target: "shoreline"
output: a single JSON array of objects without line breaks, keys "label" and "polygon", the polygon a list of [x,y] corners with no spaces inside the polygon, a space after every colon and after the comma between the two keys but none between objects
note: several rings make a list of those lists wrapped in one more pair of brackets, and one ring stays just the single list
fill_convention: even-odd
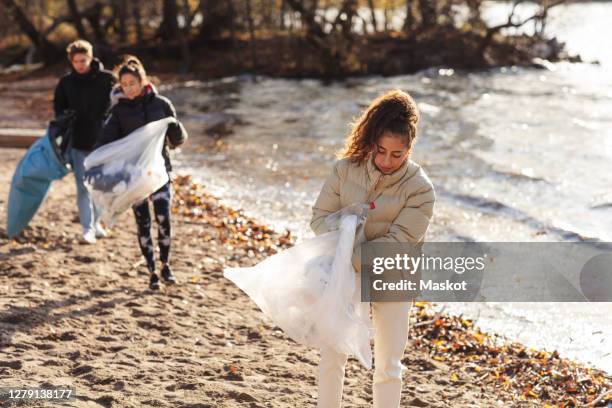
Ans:
[{"label": "shoreline", "polygon": [[[283,79],[319,79],[325,81],[372,76],[393,76],[414,74],[421,71],[438,67],[459,70],[479,71],[506,66],[531,67],[545,69],[553,62],[587,63],[598,64],[596,60],[586,61],[579,55],[572,54],[555,38],[539,38],[526,35],[494,35],[487,40],[480,30],[468,31],[451,26],[440,25],[421,31],[415,28],[407,34],[400,31],[394,32],[359,35],[346,42],[339,37],[330,36],[321,43],[307,36],[280,34],[257,38],[252,41],[244,39],[219,38],[203,44],[194,39],[189,43],[190,53],[188,69],[181,57],[181,52],[176,44],[164,45],[150,42],[140,47],[134,45],[118,47],[98,46],[96,56],[108,64],[107,69],[120,62],[122,54],[137,54],[149,71],[172,77],[182,77],[186,79],[212,80],[230,76],[252,75]],[[6,66],[0,71],[0,81],[6,81],[24,74],[32,76],[57,75],[64,71],[65,63],[61,57],[45,64],[33,63],[31,71],[19,72],[20,63]],[[27,48],[22,45],[21,51],[11,50],[15,54],[23,54]]]},{"label": "shoreline", "polygon": [[[175,177],[172,265],[181,283],[154,295],[146,289],[146,268],[137,247],[134,222],[129,212],[120,217],[109,238],[92,247],[75,243],[79,228],[72,175],[54,184],[47,201],[22,237],[8,242],[3,224],[0,228],[0,276],[5,277],[0,285],[0,344],[4,357],[0,361],[1,386],[61,385],[65,380],[77,388],[77,406],[131,407],[145,405],[192,407],[272,406],[289,407],[313,405],[316,395],[315,376],[319,353],[294,343],[271,324],[245,294],[222,276],[223,267],[248,266],[295,242],[291,233],[281,234],[225,205],[185,175]],[[501,401],[504,406],[579,406],[594,400],[612,387],[612,375],[563,358],[559,354],[528,348],[519,343],[500,342],[498,335],[481,333],[469,319],[433,312],[429,303],[418,302],[411,313],[410,341],[404,357],[405,373],[402,406],[496,406]],[[371,373],[361,368],[355,359],[349,359],[345,389],[345,406],[361,406],[370,402]],[[6,199],[14,166],[26,150],[0,149],[0,220],[5,223]]]}]

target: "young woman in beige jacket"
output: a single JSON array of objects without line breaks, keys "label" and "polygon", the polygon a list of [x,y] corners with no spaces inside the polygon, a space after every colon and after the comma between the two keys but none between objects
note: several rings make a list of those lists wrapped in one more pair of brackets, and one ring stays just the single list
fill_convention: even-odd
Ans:
[{"label": "young woman in beige jacket", "polygon": [[[375,203],[375,208],[369,212],[364,228],[365,237],[368,242],[418,243],[423,241],[433,214],[435,198],[433,186],[422,168],[409,158],[416,139],[419,116],[417,105],[409,94],[395,89],[375,99],[356,122],[347,139],[345,148],[324,185],[313,207],[311,227],[317,235],[327,232],[328,228],[324,220],[327,215],[355,203]],[[407,343],[410,302],[372,302],[372,314],[375,331],[374,346],[375,368],[373,387],[373,401],[376,408],[399,408],[402,385],[402,372],[404,368],[401,361]],[[318,377],[318,408],[335,408],[341,406],[343,385],[347,356],[328,349],[322,349]],[[352,262],[357,272],[361,272],[360,244],[355,246]]]}]

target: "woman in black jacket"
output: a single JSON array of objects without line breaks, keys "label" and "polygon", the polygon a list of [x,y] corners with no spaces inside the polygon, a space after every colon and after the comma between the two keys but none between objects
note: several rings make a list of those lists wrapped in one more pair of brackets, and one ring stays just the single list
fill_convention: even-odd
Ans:
[{"label": "woman in black jacket", "polygon": [[[125,137],[133,131],[151,122],[166,118],[170,116],[176,117],[176,112],[171,102],[166,98],[158,94],[154,86],[150,84],[143,66],[137,58],[130,56],[115,70],[119,81],[119,87],[114,90],[111,99],[116,102],[112,107],[105,123],[101,139],[97,142],[97,147]],[[158,242],[162,264],[161,275],[164,281],[169,284],[176,283],[176,279],[172,273],[169,264],[169,260],[171,241],[171,225],[170,221],[172,190],[170,181],[143,201],[134,205],[133,209],[137,223],[139,243],[141,251],[146,260],[148,269],[150,273],[150,289],[155,290],[159,289],[159,279],[155,272],[154,248],[150,230],[151,222],[148,200],[153,202],[155,216],[158,226]],[[174,148],[182,144],[187,139],[187,133],[178,121],[169,125],[162,154],[164,158],[167,172],[172,171],[168,148]]]}]

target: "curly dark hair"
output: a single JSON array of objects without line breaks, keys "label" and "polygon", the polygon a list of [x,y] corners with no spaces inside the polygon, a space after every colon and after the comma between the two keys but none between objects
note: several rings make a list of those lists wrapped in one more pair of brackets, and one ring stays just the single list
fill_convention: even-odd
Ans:
[{"label": "curly dark hair", "polygon": [[392,90],[376,98],[352,125],[352,129],[346,140],[344,149],[338,153],[338,158],[349,158],[353,162],[361,162],[367,159],[372,151],[372,147],[386,131],[396,136],[401,137],[410,153],[417,136],[417,125],[420,116],[416,103],[408,93],[400,90]]}]

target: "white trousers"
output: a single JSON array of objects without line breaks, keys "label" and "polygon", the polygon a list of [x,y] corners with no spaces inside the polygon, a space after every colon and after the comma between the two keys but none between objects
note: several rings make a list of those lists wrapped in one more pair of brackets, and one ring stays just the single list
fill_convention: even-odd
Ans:
[{"label": "white trousers", "polygon": [[[400,403],[402,384],[402,372],[405,368],[401,363],[408,338],[408,327],[411,302],[372,302],[372,312],[373,324],[375,329],[374,352],[373,404],[375,408],[398,408]],[[341,408],[345,368],[348,356],[329,349],[322,349],[318,375],[318,408]]]}]

